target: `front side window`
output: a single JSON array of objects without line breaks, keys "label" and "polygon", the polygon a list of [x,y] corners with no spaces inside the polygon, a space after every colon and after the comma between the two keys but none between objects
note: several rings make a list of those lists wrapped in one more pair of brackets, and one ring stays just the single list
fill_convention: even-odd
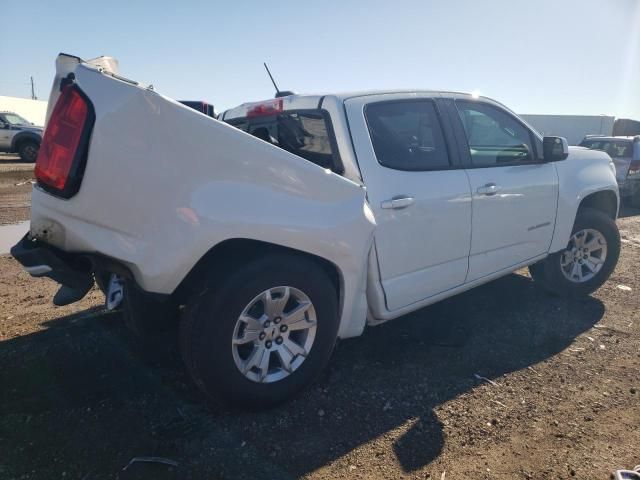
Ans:
[{"label": "front side window", "polygon": [[338,157],[337,150],[332,142],[331,129],[327,116],[321,111],[290,111],[271,116],[237,119],[228,121],[234,126],[261,139],[301,157],[324,168],[328,168],[337,173],[342,173],[341,164]]},{"label": "front side window", "polygon": [[445,169],[449,167],[450,163],[445,141],[436,109],[434,103],[428,99],[420,101],[392,101],[369,104],[366,108],[365,115],[371,139],[377,160],[383,166],[397,170],[418,171]]},{"label": "front side window", "polygon": [[5,113],[4,115],[3,113],[4,120],[5,122],[15,126],[24,126],[29,125],[31,124],[27,120],[20,116],[16,114],[10,113]]},{"label": "front side window", "polygon": [[509,114],[497,108],[483,103],[464,101],[456,101],[456,106],[466,134],[472,165],[480,167],[502,166],[533,162],[535,158],[530,131]]}]

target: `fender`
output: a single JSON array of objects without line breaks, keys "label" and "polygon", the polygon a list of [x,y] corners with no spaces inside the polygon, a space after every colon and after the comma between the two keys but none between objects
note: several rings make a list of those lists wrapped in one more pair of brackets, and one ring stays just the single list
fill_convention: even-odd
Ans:
[{"label": "fender", "polygon": [[565,160],[556,163],[559,185],[558,202],[555,228],[549,251],[550,254],[562,250],[566,247],[569,240],[579,206],[586,197],[594,193],[602,191],[609,191],[615,194],[617,201],[616,207],[619,207],[619,194],[615,174],[615,168],[611,159],[606,153],[581,147],[570,147],[569,157]]}]

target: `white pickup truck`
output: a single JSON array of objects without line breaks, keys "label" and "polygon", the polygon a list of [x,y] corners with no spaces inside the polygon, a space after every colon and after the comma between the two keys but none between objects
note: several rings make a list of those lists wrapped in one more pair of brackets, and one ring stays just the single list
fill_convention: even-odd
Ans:
[{"label": "white pickup truck", "polygon": [[249,407],[265,407],[281,402],[312,381],[328,362],[336,340],[360,335],[366,326],[384,322],[528,266],[535,282],[559,296],[588,295],[610,276],[618,260],[621,240],[615,223],[619,201],[614,166],[607,153],[568,146],[562,137],[542,137],[505,106],[487,98],[449,92],[417,91],[288,96],[239,106],[213,119],[118,74],[116,61],[106,56],[88,62],[69,55],[58,56],[45,133],[36,165],[37,185],[33,188],[31,230],[11,251],[31,275],[49,277],[62,285],[53,303],[65,304],[82,298],[96,281],[107,291],[108,304],[118,292],[118,279],[124,279],[124,319],[140,333],[168,320],[178,319],[182,352],[191,376],[206,394]]}]

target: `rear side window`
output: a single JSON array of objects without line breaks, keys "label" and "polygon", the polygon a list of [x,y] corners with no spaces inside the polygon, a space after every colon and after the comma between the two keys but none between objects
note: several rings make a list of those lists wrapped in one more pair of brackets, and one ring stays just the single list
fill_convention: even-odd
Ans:
[{"label": "rear side window", "polygon": [[383,166],[398,170],[419,171],[445,169],[451,167],[445,141],[437,112],[432,100],[421,100],[419,101],[394,101],[374,103],[366,106],[365,115],[371,139],[377,160]]},{"label": "rear side window", "polygon": [[466,135],[473,167],[485,167],[515,165],[532,162],[535,158],[532,140],[531,132],[513,117],[506,112],[492,106],[483,103],[464,101],[455,101]]},{"label": "rear side window", "polygon": [[337,173],[344,173],[338,154],[329,117],[324,111],[308,111],[290,111],[270,116],[250,118],[233,119],[228,122],[242,130],[324,168],[330,169]]},{"label": "rear side window", "polygon": [[584,140],[579,144],[590,149],[601,150],[606,152],[613,158],[619,158],[632,157],[633,153],[633,145],[631,141],[622,141],[600,140],[592,139],[594,140]]}]

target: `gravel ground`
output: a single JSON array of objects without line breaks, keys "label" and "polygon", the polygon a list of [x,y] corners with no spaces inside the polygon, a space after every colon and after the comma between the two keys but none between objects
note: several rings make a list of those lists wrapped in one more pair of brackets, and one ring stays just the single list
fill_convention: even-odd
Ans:
[{"label": "gravel ground", "polygon": [[[57,309],[49,303],[56,286],[47,279],[32,279],[8,256],[0,257],[0,479],[268,479],[401,478],[430,479],[608,479],[614,469],[640,464],[640,306],[637,267],[640,257],[640,211],[630,211],[619,222],[623,238],[621,261],[609,282],[591,297],[568,302],[540,293],[522,271],[365,332],[364,336],[340,343],[326,373],[306,392],[279,408],[259,413],[242,412],[206,402],[191,384],[180,363],[173,332],[141,342],[124,330],[119,313],[105,313],[98,290],[77,304]],[[135,456],[158,456],[178,461],[178,467],[137,462],[125,471],[121,470]]]},{"label": "gravel ground", "polygon": [[4,154],[0,154],[0,225],[16,223],[24,220],[28,220],[30,216],[30,198],[32,185],[34,164],[24,163],[16,156]]}]

